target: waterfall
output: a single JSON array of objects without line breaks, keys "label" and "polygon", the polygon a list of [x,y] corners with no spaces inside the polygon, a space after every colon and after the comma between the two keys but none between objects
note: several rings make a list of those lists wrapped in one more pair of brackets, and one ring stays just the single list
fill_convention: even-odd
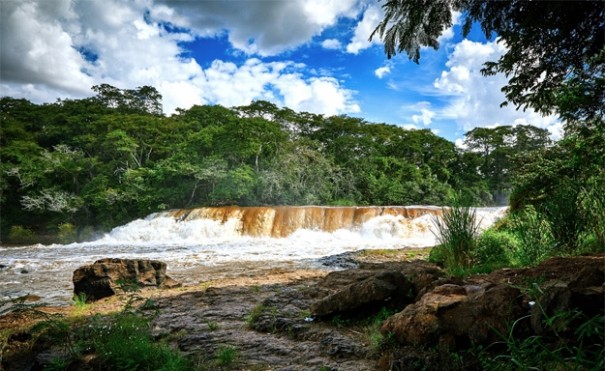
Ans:
[{"label": "waterfall", "polygon": [[[431,246],[435,244],[433,219],[440,216],[443,208],[430,206],[384,207],[325,207],[315,206],[293,207],[235,207],[209,207],[159,212],[116,228],[96,241],[63,245],[38,245],[15,247],[0,247],[0,301],[30,293],[39,295],[54,303],[68,303],[71,297],[71,274],[78,267],[106,257],[162,260],[168,264],[168,274],[183,282],[193,283],[231,272],[238,267],[248,272],[269,267],[320,267],[320,258],[363,249],[408,248]],[[505,208],[476,208],[477,215],[484,230],[505,214]]]},{"label": "waterfall", "polygon": [[337,230],[358,230],[371,219],[388,216],[398,218],[401,223],[428,215],[441,215],[441,208],[430,206],[360,207],[337,207],[311,206],[289,207],[285,206],[273,207],[206,207],[183,210],[176,210],[155,214],[154,217],[164,217],[169,216],[185,222],[203,219],[221,222],[236,221],[238,234],[256,237],[272,237],[277,238],[286,237],[299,230],[312,230],[328,232],[333,232]]}]

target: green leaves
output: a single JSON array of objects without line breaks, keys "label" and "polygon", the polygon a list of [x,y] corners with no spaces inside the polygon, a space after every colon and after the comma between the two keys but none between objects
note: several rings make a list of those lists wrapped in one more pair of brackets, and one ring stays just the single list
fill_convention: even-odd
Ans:
[{"label": "green leaves", "polygon": [[[308,113],[299,113],[261,101],[232,109],[216,106],[195,106],[166,118],[140,109],[126,109],[134,93],[109,86],[99,87],[99,98],[62,101],[51,105],[37,106],[26,101],[2,98],[2,109],[0,183],[3,233],[9,233],[11,226],[21,226],[35,232],[57,231],[57,226],[71,223],[79,236],[84,228],[98,227],[106,229],[163,209],[191,207],[200,205],[331,204],[446,204],[453,194],[466,192],[473,203],[488,202],[485,194],[491,185],[477,169],[485,158],[458,151],[453,144],[427,130],[405,130],[394,125],[372,124],[358,118],[343,116],[325,117]],[[500,138],[489,156],[520,146],[522,134],[525,149],[534,146],[536,132],[520,130],[514,145]]]},{"label": "green leaves", "polygon": [[488,39],[496,35],[507,46],[507,50],[497,61],[486,61],[482,71],[484,75],[505,74],[509,79],[508,84],[503,88],[507,101],[520,108],[531,108],[542,114],[557,113],[567,120],[591,120],[605,115],[605,51],[604,44],[605,24],[605,9],[601,1],[587,1],[579,3],[568,1],[507,1],[453,0],[445,1],[389,0],[384,3],[385,14],[383,19],[372,33],[370,39],[377,35],[384,41],[385,54],[389,58],[404,51],[416,64],[420,57],[420,48],[424,46],[439,48],[438,38],[444,30],[452,25],[452,12],[457,11],[464,14],[463,32],[466,37],[477,22]]}]

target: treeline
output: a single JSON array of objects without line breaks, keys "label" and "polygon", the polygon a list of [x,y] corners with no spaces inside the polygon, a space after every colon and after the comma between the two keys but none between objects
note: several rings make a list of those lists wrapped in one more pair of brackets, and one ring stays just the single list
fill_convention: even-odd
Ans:
[{"label": "treeline", "polygon": [[547,131],[530,126],[505,126],[492,129],[476,128],[466,134],[464,151],[428,130],[406,130],[393,125],[368,123],[362,119],[345,116],[325,116],[281,108],[263,100],[242,107],[196,106],[167,117],[162,115],[161,96],[153,86],[124,91],[108,84],[92,87],[97,95],[90,98],[37,105],[26,100],[3,97],[0,102],[2,126],[0,131],[2,236],[15,232],[55,233],[62,226],[69,225],[81,228],[106,229],[159,210],[207,205],[403,205],[418,204],[447,205],[454,200],[474,206],[506,203],[518,168],[550,145]]}]

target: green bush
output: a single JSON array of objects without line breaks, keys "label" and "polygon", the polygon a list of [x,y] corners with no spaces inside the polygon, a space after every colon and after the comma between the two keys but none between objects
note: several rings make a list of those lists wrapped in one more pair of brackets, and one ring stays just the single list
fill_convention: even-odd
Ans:
[{"label": "green bush", "polygon": [[230,366],[234,363],[237,358],[237,349],[231,346],[223,345],[217,350],[216,357],[216,362],[218,366],[226,367]]},{"label": "green bush", "polygon": [[96,351],[100,363],[104,369],[129,370],[183,370],[192,368],[189,361],[176,351],[164,344],[153,342],[149,332],[149,324],[146,318],[130,314],[121,314],[116,317],[115,322],[96,327],[90,338]]},{"label": "green bush", "polygon": [[510,265],[510,259],[511,253],[517,250],[519,246],[519,243],[515,236],[511,233],[506,231],[498,231],[494,229],[489,229],[479,236],[473,256],[476,264],[499,266],[501,267]]},{"label": "green bush", "polygon": [[429,253],[428,260],[430,262],[438,265],[443,266],[445,262],[445,249],[443,245],[437,245],[433,247],[432,247]]},{"label": "green bush", "polygon": [[601,175],[600,177],[594,177],[588,180],[586,187],[583,190],[581,196],[581,209],[586,216],[586,219],[590,221],[587,225],[587,235],[593,237],[588,237],[589,241],[593,244],[586,246],[587,241],[583,241],[585,248],[602,252],[605,248],[605,176]]},{"label": "green bush", "polygon": [[542,214],[538,213],[533,206],[530,205],[511,216],[511,227],[519,241],[517,248],[512,251],[511,259],[516,265],[527,266],[536,265],[545,259],[551,254],[556,242],[551,231],[551,225]]},{"label": "green bush", "polygon": [[436,236],[438,242],[442,245],[445,267],[450,270],[457,270],[470,266],[478,232],[478,225],[475,211],[467,207],[452,207],[450,208],[445,208],[441,218],[435,218],[434,222],[437,229]]},{"label": "green bush", "polygon": [[8,237],[10,242],[20,244],[32,244],[35,240],[35,236],[33,232],[29,229],[19,225],[15,225],[10,228]]},{"label": "green bush", "polygon": [[[500,334],[503,341],[494,345],[505,346],[504,350],[494,354],[483,353],[482,362],[484,369],[517,370],[603,370],[605,365],[605,354],[603,325],[605,325],[604,317],[600,315],[589,317],[578,311],[564,311],[544,320],[543,325],[549,330],[550,336],[538,335],[519,337],[515,331],[514,325],[527,318],[523,317],[512,324],[507,334]],[[571,332],[563,336],[557,330],[556,323],[566,323]]]},{"label": "green bush", "polygon": [[58,232],[57,236],[59,240],[60,243],[66,244],[74,242],[77,240],[77,232],[76,228],[73,224],[69,223],[63,223],[58,226]]},{"label": "green bush", "polygon": [[556,248],[562,252],[567,253],[572,253],[579,247],[581,234],[585,231],[588,222],[586,213],[582,210],[581,205],[582,191],[580,186],[576,182],[566,181],[557,185],[557,190],[546,200],[542,206],[543,214],[546,217],[552,228],[550,230],[556,243]]}]

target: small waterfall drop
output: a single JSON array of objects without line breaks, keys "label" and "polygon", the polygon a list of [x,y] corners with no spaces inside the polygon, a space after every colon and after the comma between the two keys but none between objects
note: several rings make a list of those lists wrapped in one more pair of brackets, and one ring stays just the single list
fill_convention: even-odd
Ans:
[{"label": "small waterfall drop", "polygon": [[[186,283],[193,283],[238,269],[246,272],[267,267],[314,268],[320,267],[319,258],[364,249],[415,248],[435,245],[434,219],[442,214],[441,207],[425,206],[391,207],[283,207],[215,207],[159,212],[116,228],[96,241],[63,245],[38,245],[14,247],[0,247],[0,301],[28,294],[35,294],[54,304],[69,303],[73,287],[71,277],[74,270],[81,266],[106,257],[161,260],[167,263],[169,276]],[[506,213],[507,208],[476,208],[481,228],[487,228]]]}]

